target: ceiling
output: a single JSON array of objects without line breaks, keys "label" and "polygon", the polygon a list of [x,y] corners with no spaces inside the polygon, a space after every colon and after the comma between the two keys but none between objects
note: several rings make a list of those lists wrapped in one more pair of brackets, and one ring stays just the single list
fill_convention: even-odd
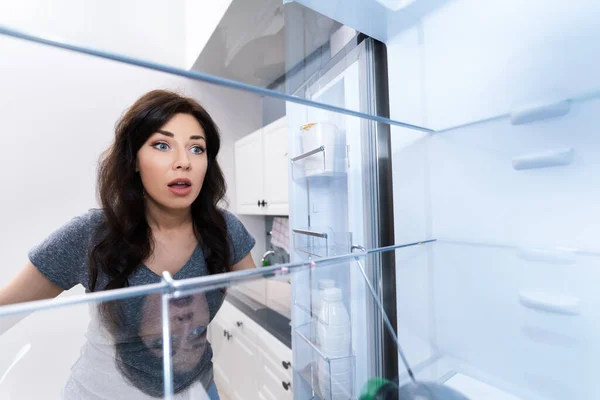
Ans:
[{"label": "ceiling", "polygon": [[233,0],[229,7],[191,69],[264,88],[283,76],[286,72],[329,41],[331,34],[342,25],[294,2],[282,4],[282,0]]}]

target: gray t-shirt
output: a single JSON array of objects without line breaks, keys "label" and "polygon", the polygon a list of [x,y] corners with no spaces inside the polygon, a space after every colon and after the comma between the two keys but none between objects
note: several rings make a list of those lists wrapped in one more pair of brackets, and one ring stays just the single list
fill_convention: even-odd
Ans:
[{"label": "gray t-shirt", "polygon": [[[108,326],[101,310],[103,305],[94,304],[90,306],[91,319],[86,336],[87,340],[63,393],[64,399],[142,399],[154,397],[162,390],[162,357],[156,354],[161,345],[145,339],[152,337],[154,326],[160,333],[160,304],[159,295],[127,299],[118,302],[121,318]],[[60,287],[67,290],[81,283],[89,293],[88,276],[88,253],[95,240],[94,231],[105,221],[102,210],[94,209],[73,219],[52,234],[29,252],[29,259],[44,276]],[[189,348],[183,346],[179,357],[174,355],[174,368],[179,361],[182,366],[188,366],[180,373],[174,372],[175,390],[185,391],[193,382],[200,382],[205,389],[212,383],[212,349],[206,339],[204,327],[213,319],[223,302],[226,291],[220,289],[214,289],[194,295],[193,299],[174,300],[172,309],[173,317],[183,321],[184,317],[192,315],[198,327],[193,331],[203,338],[205,345],[197,344]],[[236,264],[250,252],[255,244],[255,240],[236,217],[226,210],[222,210],[225,219],[230,242],[231,265]],[[198,245],[189,260],[173,277],[178,280],[209,275],[202,247]],[[142,264],[128,277],[129,287],[161,282],[161,277]],[[104,287],[108,279],[99,271],[97,287]],[[115,381],[120,379],[127,384],[119,386]],[[175,331],[178,323],[176,319],[172,324]]]}]

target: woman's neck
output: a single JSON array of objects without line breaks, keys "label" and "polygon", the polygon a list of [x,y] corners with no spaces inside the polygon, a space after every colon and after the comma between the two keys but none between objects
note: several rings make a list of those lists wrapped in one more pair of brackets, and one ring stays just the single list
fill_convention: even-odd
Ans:
[{"label": "woman's neck", "polygon": [[170,232],[178,230],[190,228],[193,224],[192,223],[191,208],[178,210],[166,209],[152,202],[146,202],[146,218],[151,229],[156,232]]}]

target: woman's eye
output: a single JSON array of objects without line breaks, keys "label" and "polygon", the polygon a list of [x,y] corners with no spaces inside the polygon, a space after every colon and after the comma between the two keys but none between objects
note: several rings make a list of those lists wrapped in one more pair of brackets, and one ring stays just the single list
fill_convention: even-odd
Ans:
[{"label": "woman's eye", "polygon": [[168,150],[169,148],[169,147],[166,143],[162,142],[159,142],[154,144],[151,146],[159,150],[164,151]]},{"label": "woman's eye", "polygon": [[192,152],[196,154],[201,154],[206,150],[203,147],[199,146],[193,146],[191,149]]},{"label": "woman's eye", "polygon": [[191,336],[193,337],[197,337],[202,336],[205,332],[207,327],[201,326],[191,332]]}]

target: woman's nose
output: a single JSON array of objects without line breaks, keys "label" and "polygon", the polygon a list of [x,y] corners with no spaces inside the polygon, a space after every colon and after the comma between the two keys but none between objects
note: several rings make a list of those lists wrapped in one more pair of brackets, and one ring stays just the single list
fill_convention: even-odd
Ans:
[{"label": "woman's nose", "polygon": [[182,313],[175,316],[176,320],[181,324],[190,323],[188,322],[192,320],[194,313],[192,312],[188,312],[186,313]]},{"label": "woman's nose", "polygon": [[186,152],[179,152],[177,159],[175,162],[174,166],[176,170],[188,170],[191,168],[191,164],[189,156]]}]

